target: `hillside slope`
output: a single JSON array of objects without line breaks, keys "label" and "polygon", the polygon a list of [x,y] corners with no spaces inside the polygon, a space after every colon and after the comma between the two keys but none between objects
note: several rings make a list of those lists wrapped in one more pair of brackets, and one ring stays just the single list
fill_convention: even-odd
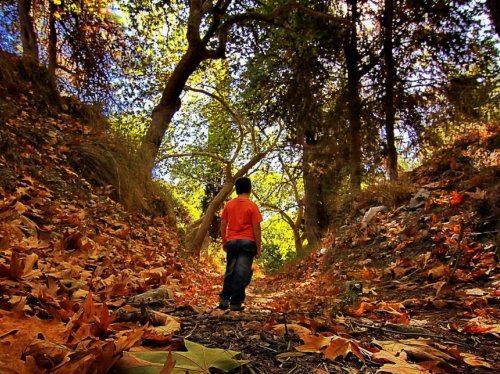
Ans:
[{"label": "hillside slope", "polygon": [[[92,373],[100,359],[99,370],[110,366],[122,350],[127,349],[141,337],[144,328],[139,335],[134,323],[117,331],[108,328],[111,320],[103,321],[108,316],[107,307],[123,305],[126,298],[162,285],[170,285],[169,292],[174,293],[182,279],[183,266],[178,259],[179,243],[176,232],[165,215],[148,216],[128,211],[109,197],[113,192],[111,188],[93,186],[80,174],[78,144],[100,142],[105,136],[102,130],[74,115],[64,113],[33,88],[33,82],[16,79],[14,84],[1,87],[0,114],[0,313],[1,322],[0,372],[22,372],[33,363],[21,359],[34,341],[42,351],[43,342],[65,343],[79,353],[78,362]],[[33,354],[40,368],[52,368],[61,362],[44,363],[40,355]],[[115,347],[103,338],[121,337],[127,344]],[[50,344],[43,349],[51,349]]]}]

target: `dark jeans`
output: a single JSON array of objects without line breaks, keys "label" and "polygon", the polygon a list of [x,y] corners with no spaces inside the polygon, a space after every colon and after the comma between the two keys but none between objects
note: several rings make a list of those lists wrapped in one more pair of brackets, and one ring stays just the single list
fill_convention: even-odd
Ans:
[{"label": "dark jeans", "polygon": [[245,296],[245,290],[249,283],[250,283],[253,272],[252,267],[253,260],[257,252],[256,244],[254,241],[237,239],[229,241],[226,244],[227,253],[226,254],[226,269],[224,277],[223,289],[220,294],[220,298],[228,301],[234,305],[243,303]]}]

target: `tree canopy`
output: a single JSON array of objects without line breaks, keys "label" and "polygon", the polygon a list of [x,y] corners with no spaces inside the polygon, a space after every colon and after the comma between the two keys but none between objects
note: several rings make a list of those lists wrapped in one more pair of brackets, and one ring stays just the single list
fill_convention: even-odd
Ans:
[{"label": "tree canopy", "polygon": [[47,67],[52,84],[64,95],[77,95],[85,101],[100,104],[109,113],[113,129],[124,132],[134,143],[138,155],[158,178],[163,178],[188,204],[188,211],[197,213],[185,222],[201,220],[192,227],[198,252],[207,232],[217,238],[216,215],[230,194],[235,176],[249,173],[255,177],[257,197],[269,216],[284,222],[295,240],[292,247],[301,252],[303,245],[315,246],[336,222],[337,211],[342,198],[356,194],[372,181],[397,180],[406,165],[413,165],[463,128],[498,121],[498,23],[494,2],[477,0],[441,1],[348,0],[344,1],[272,0],[264,1],[198,0],[113,2],[105,1],[2,1],[1,48]]}]

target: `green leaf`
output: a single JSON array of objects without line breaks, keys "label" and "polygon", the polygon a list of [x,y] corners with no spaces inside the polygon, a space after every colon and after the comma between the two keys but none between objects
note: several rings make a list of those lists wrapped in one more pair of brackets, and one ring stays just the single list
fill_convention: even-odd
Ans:
[{"label": "green leaf", "polygon": [[[200,344],[185,340],[185,345],[188,350],[187,352],[171,352],[175,361],[175,366],[172,374],[194,374],[203,373],[208,374],[210,368],[216,368],[227,372],[251,361],[234,359],[241,353],[236,351],[213,348],[208,348]],[[119,373],[128,374],[159,374],[167,358],[168,352],[162,351],[156,351],[154,352],[126,352],[122,358],[116,363],[115,368]]]},{"label": "green leaf", "polygon": [[213,367],[221,370],[227,372],[249,362],[248,360],[238,360],[233,358],[241,353],[238,352],[216,348],[208,348],[202,345],[186,340],[185,343],[188,352],[173,352],[174,358],[176,361],[176,368],[181,368],[185,370],[189,370],[189,373],[209,373],[209,368]]}]

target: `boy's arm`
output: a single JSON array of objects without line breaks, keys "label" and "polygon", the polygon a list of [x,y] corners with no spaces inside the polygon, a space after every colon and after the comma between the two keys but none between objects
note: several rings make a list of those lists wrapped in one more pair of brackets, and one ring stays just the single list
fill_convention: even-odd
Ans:
[{"label": "boy's arm", "polygon": [[226,250],[226,246],[225,248],[226,242],[226,238],[227,224],[227,220],[223,218],[221,220],[221,229],[222,245],[225,252]]},{"label": "boy's arm", "polygon": [[261,257],[261,229],[260,222],[258,223],[253,225],[253,231],[256,243],[257,249],[256,259]]}]

